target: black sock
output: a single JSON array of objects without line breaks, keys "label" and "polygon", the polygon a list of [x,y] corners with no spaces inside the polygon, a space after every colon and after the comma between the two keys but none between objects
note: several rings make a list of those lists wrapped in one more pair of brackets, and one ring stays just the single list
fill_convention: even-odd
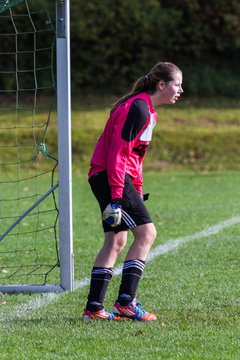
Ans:
[{"label": "black sock", "polygon": [[133,300],[136,296],[136,291],[142,274],[145,267],[145,261],[136,259],[137,260],[133,260],[125,261],[123,266],[122,279],[119,291],[118,300],[119,303],[124,306],[126,305]]},{"label": "black sock", "polygon": [[90,292],[89,290],[88,300],[86,308],[88,311],[95,312],[100,310],[104,308],[102,304],[104,300],[105,296],[108,286],[113,274],[113,272],[112,268],[98,267],[93,267],[91,275]]}]

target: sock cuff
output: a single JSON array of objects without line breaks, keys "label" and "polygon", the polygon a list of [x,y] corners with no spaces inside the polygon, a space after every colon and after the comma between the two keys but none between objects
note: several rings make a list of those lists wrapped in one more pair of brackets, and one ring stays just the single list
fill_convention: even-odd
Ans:
[{"label": "sock cuff", "polygon": [[137,259],[133,259],[135,260],[128,260],[124,262],[123,266],[123,270],[125,270],[131,268],[136,268],[142,271],[144,270],[145,266],[145,261]]},{"label": "sock cuff", "polygon": [[100,267],[93,267],[92,272],[92,276],[94,276],[105,277],[105,276],[109,278],[109,277],[111,278],[113,274],[113,270],[112,268]]}]

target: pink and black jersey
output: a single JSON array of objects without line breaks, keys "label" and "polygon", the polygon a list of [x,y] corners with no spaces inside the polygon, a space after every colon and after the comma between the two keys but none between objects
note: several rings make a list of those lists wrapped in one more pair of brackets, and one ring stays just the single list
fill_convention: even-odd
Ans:
[{"label": "pink and black jersey", "polygon": [[156,123],[157,115],[152,105],[150,96],[146,93],[140,93],[128,99],[119,105],[111,114],[107,122],[104,130],[96,146],[91,160],[91,164],[89,172],[89,178],[95,174],[103,171],[107,171],[109,184],[111,188],[111,195],[112,199],[121,198],[123,193],[125,174],[127,173],[132,178],[132,182],[141,196],[142,192],[142,161],[146,154],[147,148],[152,138],[152,131]]}]

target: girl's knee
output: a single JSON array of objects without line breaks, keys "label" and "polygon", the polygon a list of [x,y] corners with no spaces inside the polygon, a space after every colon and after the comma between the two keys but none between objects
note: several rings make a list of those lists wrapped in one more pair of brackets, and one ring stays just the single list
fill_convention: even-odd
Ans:
[{"label": "girl's knee", "polygon": [[107,242],[109,247],[118,255],[119,255],[124,248],[126,244],[127,238],[125,233],[121,232],[119,233],[112,235],[114,236],[109,237]]},{"label": "girl's knee", "polygon": [[146,244],[147,243],[150,245],[152,245],[156,238],[157,234],[157,232],[155,227],[153,223],[149,223],[138,227],[134,233],[135,237],[136,240],[137,238],[139,242],[140,241]]},{"label": "girl's knee", "polygon": [[146,236],[147,241],[151,244],[153,244],[157,236],[157,232],[155,227],[153,223],[150,229],[149,228],[147,233]]},{"label": "girl's knee", "polygon": [[121,252],[124,248],[126,244],[126,240],[124,238],[120,237],[118,237],[115,242],[115,247],[117,252],[120,253],[121,253]]}]

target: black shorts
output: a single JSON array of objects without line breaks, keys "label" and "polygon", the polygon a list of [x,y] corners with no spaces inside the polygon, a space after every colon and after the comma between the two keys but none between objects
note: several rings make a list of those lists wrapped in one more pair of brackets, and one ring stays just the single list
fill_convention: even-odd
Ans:
[{"label": "black shorts", "polygon": [[[128,206],[122,206],[122,212],[124,212],[124,220],[122,216],[121,224],[116,227],[112,227],[104,221],[102,222],[103,226],[104,232],[114,231],[116,233],[134,228],[138,226],[143,224],[152,223],[152,220],[141,197],[133,185],[131,177],[126,173],[123,194],[123,198],[128,200]],[[90,185],[93,193],[98,201],[100,208],[102,213],[111,200],[111,189],[108,181],[107,172],[103,171],[92,176],[89,180]]]}]

